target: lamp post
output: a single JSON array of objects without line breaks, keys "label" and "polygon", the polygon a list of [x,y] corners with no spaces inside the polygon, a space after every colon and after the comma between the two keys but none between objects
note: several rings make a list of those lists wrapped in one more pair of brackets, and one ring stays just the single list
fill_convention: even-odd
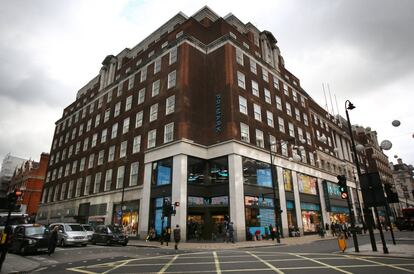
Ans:
[{"label": "lamp post", "polygon": [[276,229],[276,237],[277,243],[280,243],[280,228],[279,223],[280,205],[280,198],[278,203],[277,201],[276,192],[276,186],[274,173],[274,166],[273,159],[275,151],[272,150],[272,147],[278,143],[274,143],[276,142],[270,144],[270,149],[269,149],[271,164],[270,168],[271,172],[271,177],[273,194],[274,204],[275,223]]},{"label": "lamp post", "polygon": [[[347,120],[348,127],[351,140],[352,149],[354,157],[355,165],[356,165],[359,182],[361,181],[361,171],[357,155],[357,152],[354,139],[350,120],[349,116],[348,109],[351,110],[355,108],[355,107],[349,100],[345,100],[345,109]],[[376,243],[372,226],[372,220],[365,202],[364,203],[364,207],[363,209],[365,218],[364,218],[367,223],[372,249],[373,251],[377,251]],[[352,230],[355,231],[355,229]]]},{"label": "lamp post", "polygon": [[122,158],[122,160],[124,164],[124,173],[122,187],[121,204],[121,215],[120,217],[119,224],[122,228],[123,226],[123,216],[124,210],[127,208],[124,205],[124,196],[126,180],[127,162],[127,157]]}]

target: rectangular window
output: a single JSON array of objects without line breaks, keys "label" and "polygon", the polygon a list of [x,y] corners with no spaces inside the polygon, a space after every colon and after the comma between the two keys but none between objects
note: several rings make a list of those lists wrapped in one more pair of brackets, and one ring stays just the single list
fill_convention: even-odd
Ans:
[{"label": "rectangular window", "polygon": [[92,148],[96,146],[97,140],[97,133],[96,133],[94,134],[93,134],[91,146]]},{"label": "rectangular window", "polygon": [[71,140],[74,140],[76,136],[76,129],[75,127],[72,131],[71,138]]},{"label": "rectangular window", "polygon": [[308,156],[309,154],[309,160],[310,164],[314,166],[315,164],[314,156],[312,152],[309,152]]},{"label": "rectangular window", "polygon": [[100,114],[97,114],[95,118],[95,123],[94,127],[97,128],[95,127],[99,126],[100,122]]},{"label": "rectangular window", "polygon": [[142,126],[143,118],[143,111],[141,111],[136,114],[135,128],[138,128]]},{"label": "rectangular window", "polygon": [[95,174],[95,178],[94,185],[93,193],[95,193],[99,192],[101,183],[101,172],[99,172]]},{"label": "rectangular window", "polygon": [[274,124],[273,113],[269,111],[265,112],[267,113],[267,123],[270,127],[274,127]]},{"label": "rectangular window", "polygon": [[254,104],[254,118],[259,121],[262,121],[261,114],[261,107],[258,105]]},{"label": "rectangular window", "polygon": [[153,97],[159,94],[160,84],[160,80],[156,80],[158,81],[153,82],[152,89],[152,97]]},{"label": "rectangular window", "polygon": [[107,129],[103,129],[101,135],[101,143],[105,143],[107,138]]},{"label": "rectangular window", "polygon": [[132,152],[133,154],[136,153],[140,152],[141,140],[141,135],[137,136],[135,136],[133,140],[133,147]]},{"label": "rectangular window", "polygon": [[265,88],[264,87],[265,101],[265,102],[271,104],[271,95],[269,90]]},{"label": "rectangular window", "polygon": [[158,73],[160,71],[161,67],[161,58],[159,58],[155,60],[154,63],[154,74]]},{"label": "rectangular window", "polygon": [[279,79],[278,81],[277,77],[274,76],[273,79],[273,83],[274,89],[275,87],[278,91],[279,89]]},{"label": "rectangular window", "polygon": [[290,116],[292,116],[291,106],[290,103],[286,102],[286,113]]},{"label": "rectangular window", "polygon": [[82,178],[78,178],[77,181],[76,186],[75,197],[79,197],[81,193],[82,183]]},{"label": "rectangular window", "polygon": [[116,117],[120,114],[121,102],[117,102],[119,103],[116,103],[114,113],[114,117]]},{"label": "rectangular window", "polygon": [[288,156],[288,144],[284,142],[281,144],[281,151],[283,156]]},{"label": "rectangular window", "polygon": [[250,142],[249,131],[249,126],[243,123],[240,123],[241,140],[245,142]]},{"label": "rectangular window", "polygon": [[130,172],[130,179],[129,184],[130,186],[134,186],[138,184],[138,178],[139,166],[139,162],[133,162],[135,163],[131,163]]},{"label": "rectangular window", "polygon": [[76,143],[75,152],[75,154],[78,154],[80,150],[80,143],[81,145],[80,141]]},{"label": "rectangular window", "polygon": [[60,196],[60,200],[62,200],[66,199],[66,182],[62,184]]},{"label": "rectangular window", "polygon": [[166,115],[173,113],[175,110],[175,95],[173,95],[169,97],[166,100]]},{"label": "rectangular window", "polygon": [[130,118],[128,117],[124,119],[123,123],[123,127],[122,134],[124,134],[128,132],[129,130]]},{"label": "rectangular window", "polygon": [[257,74],[257,66],[255,61],[251,59],[250,60],[250,69],[252,73]]},{"label": "rectangular window", "polygon": [[153,105],[150,108],[150,117],[149,121],[151,122],[157,120],[158,108],[158,103]]},{"label": "rectangular window", "polygon": [[106,109],[105,111],[104,118],[104,123],[108,121],[110,116],[110,109]]},{"label": "rectangular window", "polygon": [[305,101],[305,97],[301,96],[301,103],[302,107],[306,107]]},{"label": "rectangular window", "polygon": [[256,144],[259,148],[260,147],[264,148],[264,141],[263,132],[260,130],[256,129]]},{"label": "rectangular window", "polygon": [[144,102],[145,98],[145,88],[143,88],[139,90],[138,95],[138,105]]},{"label": "rectangular window", "polygon": [[263,80],[266,82],[270,81],[269,80],[268,71],[266,69],[262,68],[262,72]]},{"label": "rectangular window", "polygon": [[167,124],[164,127],[164,143],[167,143],[173,141],[174,133],[174,122]]},{"label": "rectangular window", "polygon": [[300,142],[305,141],[303,133],[303,130],[302,129],[298,127],[297,129],[298,133],[298,137]]},{"label": "rectangular window", "polygon": [[85,180],[85,184],[84,193],[85,196],[90,194],[90,189],[91,179],[91,175],[88,175]]},{"label": "rectangular window", "polygon": [[[102,107],[103,103],[103,97],[100,97],[98,100],[98,109],[100,109]],[[82,118],[84,118],[83,116]]]},{"label": "rectangular window", "polygon": [[126,157],[127,145],[127,141],[123,141],[121,144],[120,149],[120,153],[119,157],[121,158]]},{"label": "rectangular window", "polygon": [[280,97],[279,96],[275,96],[276,102],[276,107],[278,110],[282,110],[282,102]]},{"label": "rectangular window", "polygon": [[115,152],[115,146],[111,146],[109,149],[108,156],[108,162],[110,162],[114,160]]},{"label": "rectangular window", "polygon": [[120,82],[118,85],[117,93],[117,97],[121,96],[122,95],[123,87],[123,83],[125,82]]},{"label": "rectangular window", "polygon": [[171,49],[169,57],[169,65],[170,65],[176,62],[177,60],[177,48],[175,47]]},{"label": "rectangular window", "polygon": [[73,192],[74,182],[72,179],[69,183],[68,191],[68,195],[67,198],[69,199],[73,197]]},{"label": "rectangular window", "polygon": [[295,107],[295,116],[297,121],[301,121],[301,117],[299,109]]},{"label": "rectangular window", "polygon": [[111,135],[111,139],[114,139],[117,135],[118,125],[116,122],[112,127]]},{"label": "rectangular window", "polygon": [[280,117],[278,117],[279,131],[285,133],[285,128],[284,119]]},{"label": "rectangular window", "polygon": [[294,125],[292,123],[288,123],[289,130],[289,134],[290,136],[295,137]]},{"label": "rectangular window", "polygon": [[237,63],[243,66],[244,64],[243,56],[243,52],[240,49],[236,48],[236,57]]},{"label": "rectangular window", "polygon": [[259,97],[259,89],[258,84],[257,82],[252,80],[252,94],[258,97]]},{"label": "rectangular window", "polygon": [[124,181],[125,166],[119,166],[117,170],[117,174],[116,187],[118,189],[123,187]]},{"label": "rectangular window", "polygon": [[141,83],[146,80],[147,74],[147,67],[144,67],[141,69],[140,80]]},{"label": "rectangular window", "polygon": [[104,156],[104,150],[100,150],[102,151],[99,151],[98,158],[98,160],[97,164],[98,166],[103,164]]},{"label": "rectangular window", "polygon": [[148,132],[148,143],[147,148],[150,148],[155,147],[156,143],[156,129],[154,129]]},{"label": "rectangular window", "polygon": [[[82,114],[81,117],[82,119],[85,118],[86,114],[86,108],[85,106],[82,110]],[[99,105],[98,106],[99,108]]]},{"label": "rectangular window", "polygon": [[283,83],[284,93],[286,96],[289,96],[288,87],[286,83]]},{"label": "rectangular window", "polygon": [[83,151],[87,151],[89,143],[89,139],[90,138],[86,137],[83,144]]},{"label": "rectangular window", "polygon": [[94,103],[92,103],[90,105],[89,112],[91,115],[94,111]]},{"label": "rectangular window", "polygon": [[134,87],[135,75],[134,75],[130,77],[129,76],[128,83],[128,90],[132,89]]},{"label": "rectangular window", "polygon": [[105,180],[104,191],[106,191],[110,190],[112,182],[112,169],[110,169],[106,171]]},{"label": "rectangular window", "polygon": [[172,88],[176,86],[176,71],[173,71],[169,73],[168,76],[167,89],[168,89]]},{"label": "rectangular window", "polygon": [[276,152],[277,148],[276,138],[272,135],[269,135],[269,141],[270,149],[272,152]]},{"label": "rectangular window", "polygon": [[241,88],[245,89],[245,75],[242,73],[238,71],[237,73],[238,85]]},{"label": "rectangular window", "polygon": [[84,156],[83,158],[81,158],[80,162],[79,171],[82,172],[84,170],[85,166],[85,160],[86,160]]},{"label": "rectangular window", "polygon": [[89,157],[88,162],[88,166],[87,168],[89,169],[94,167],[94,162],[95,154],[90,154]]},{"label": "rectangular window", "polygon": [[244,97],[240,96],[239,97],[239,108],[240,112],[247,115],[248,114],[247,107],[247,101]]},{"label": "rectangular window", "polygon": [[308,126],[308,118],[307,114],[303,113],[303,120],[305,125]]},{"label": "rectangular window", "polygon": [[65,175],[65,177],[69,175],[70,171],[70,164],[68,164],[70,163],[66,164],[65,169],[64,177]]},{"label": "rectangular window", "polygon": [[75,160],[72,164],[72,169],[71,174],[75,174],[77,170],[77,161]]},{"label": "rectangular window", "polygon": [[111,91],[109,91],[107,95],[107,103],[111,102],[112,98],[112,96],[113,90]]},{"label": "rectangular window", "polygon": [[83,134],[83,130],[84,124],[81,124],[79,127],[78,136],[81,136]]},{"label": "rectangular window", "polygon": [[127,97],[126,100],[125,107],[125,111],[127,111],[131,109],[133,96],[131,95]]}]

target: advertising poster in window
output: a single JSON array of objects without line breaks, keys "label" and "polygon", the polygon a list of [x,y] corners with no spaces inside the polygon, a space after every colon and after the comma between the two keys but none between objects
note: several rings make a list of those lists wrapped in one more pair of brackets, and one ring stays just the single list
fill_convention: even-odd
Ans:
[{"label": "advertising poster in window", "polygon": [[257,180],[257,184],[261,186],[273,187],[272,186],[271,172],[270,168],[266,168],[268,169],[258,169],[256,170]]},{"label": "advertising poster in window", "polygon": [[340,198],[341,197],[341,193],[339,189],[339,186],[337,184],[329,182],[327,182],[327,187],[328,193],[330,197]]},{"label": "advertising poster in window", "polygon": [[292,180],[291,170],[285,169],[283,169],[283,179],[284,183],[285,191],[293,191],[293,187]]},{"label": "advertising poster in window", "polygon": [[159,165],[158,168],[157,181],[157,185],[163,185],[170,184],[171,180],[171,168],[169,167]]},{"label": "advertising poster in window", "polygon": [[298,174],[297,176],[298,180],[298,184],[299,192],[307,194],[317,195],[317,179],[313,177],[311,177],[307,175],[302,174]]}]

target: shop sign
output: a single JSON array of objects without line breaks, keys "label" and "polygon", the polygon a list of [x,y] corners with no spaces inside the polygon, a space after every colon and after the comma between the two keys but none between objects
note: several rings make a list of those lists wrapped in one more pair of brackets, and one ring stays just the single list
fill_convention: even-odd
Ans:
[{"label": "shop sign", "polygon": [[302,201],[301,205],[301,209],[303,210],[314,211],[320,211],[320,205],[316,204],[308,203],[303,203]]},{"label": "shop sign", "polygon": [[222,131],[222,118],[221,101],[221,94],[216,94],[215,97],[215,132],[218,133]]},{"label": "shop sign", "polygon": [[342,207],[332,206],[330,212],[340,213],[344,213],[349,214],[349,209],[345,207]]}]

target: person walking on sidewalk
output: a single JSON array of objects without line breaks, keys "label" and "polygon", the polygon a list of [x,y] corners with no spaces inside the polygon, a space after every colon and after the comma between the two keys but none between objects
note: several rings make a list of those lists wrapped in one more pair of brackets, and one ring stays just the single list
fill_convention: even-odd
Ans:
[{"label": "person walking on sidewalk", "polygon": [[275,232],[276,232],[274,227],[270,224],[269,226],[270,234],[272,241],[276,240],[275,239]]},{"label": "person walking on sidewalk", "polygon": [[57,226],[55,226],[52,230],[49,240],[48,247],[48,254],[49,256],[54,253],[55,249],[57,245],[58,239],[58,231],[59,227]]},{"label": "person walking on sidewalk", "polygon": [[178,224],[177,223],[176,227],[173,232],[173,235],[175,243],[175,250],[178,250],[178,245],[180,241],[181,237],[180,234],[181,232]]}]

